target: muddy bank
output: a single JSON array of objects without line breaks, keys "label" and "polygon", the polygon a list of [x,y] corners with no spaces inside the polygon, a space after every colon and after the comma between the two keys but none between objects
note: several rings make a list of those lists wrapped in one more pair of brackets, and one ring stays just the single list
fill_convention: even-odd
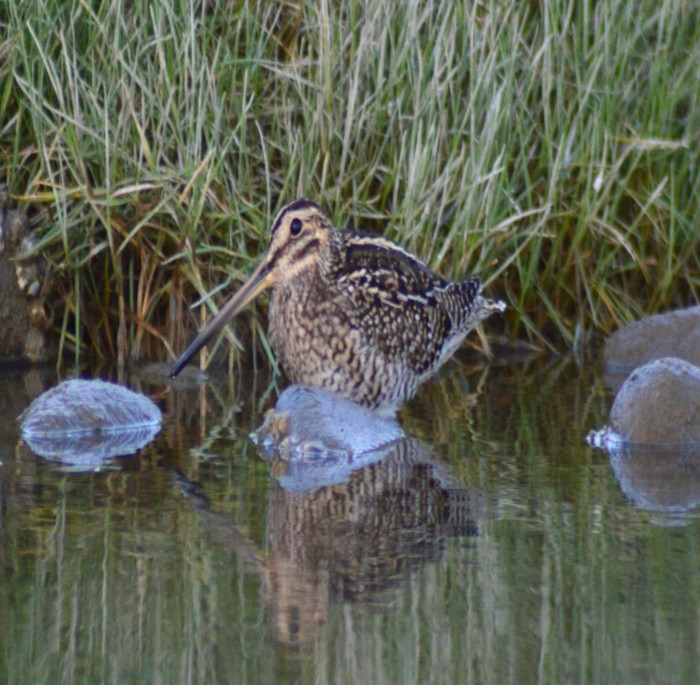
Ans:
[{"label": "muddy bank", "polygon": [[50,274],[44,261],[38,254],[19,260],[20,256],[30,250],[36,243],[36,236],[32,233],[28,219],[25,213],[11,206],[7,187],[0,184],[0,294],[0,362],[16,361],[43,362],[55,359],[58,350],[55,342],[47,335],[52,325],[51,308],[46,301],[46,294],[51,291]]}]

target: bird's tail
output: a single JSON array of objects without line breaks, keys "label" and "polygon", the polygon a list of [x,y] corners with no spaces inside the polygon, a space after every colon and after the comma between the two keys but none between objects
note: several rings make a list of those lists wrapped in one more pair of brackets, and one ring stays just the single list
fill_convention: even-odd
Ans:
[{"label": "bird's tail", "polygon": [[470,328],[480,321],[488,317],[494,312],[503,312],[506,308],[505,302],[498,300],[491,300],[483,296],[481,283],[479,277],[472,277],[463,282],[451,284],[445,293],[446,299],[449,303],[448,307],[451,311],[453,322],[457,329]]}]

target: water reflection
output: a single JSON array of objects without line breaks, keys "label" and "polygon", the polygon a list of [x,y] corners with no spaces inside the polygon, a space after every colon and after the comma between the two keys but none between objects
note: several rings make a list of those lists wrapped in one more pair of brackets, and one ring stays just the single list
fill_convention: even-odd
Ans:
[{"label": "water reflection", "polygon": [[[231,391],[217,384],[185,392],[142,387],[165,411],[164,429],[154,442],[110,471],[65,474],[57,465],[16,449],[20,437],[14,418],[40,390],[21,377],[6,383],[0,406],[0,682],[374,682],[667,682],[698,682],[698,508],[690,512],[685,526],[655,526],[657,516],[627,499],[606,455],[584,446],[584,434],[605,421],[611,401],[599,376],[570,362],[543,361],[469,373],[455,366],[426,386],[400,416],[408,438],[386,446],[381,454],[310,475],[318,461],[262,451],[247,438],[268,405],[247,378]],[[648,483],[672,477],[649,474]]]},{"label": "water reflection", "polygon": [[[325,623],[332,603],[349,602],[379,606],[392,604],[392,593],[418,569],[440,557],[448,537],[477,535],[475,518],[485,515],[485,497],[459,483],[444,464],[435,461],[434,455],[426,445],[415,439],[401,439],[374,456],[374,461],[351,471],[346,481],[312,488],[286,488],[287,476],[294,463],[277,456],[269,462],[276,483],[268,492],[266,512],[267,549],[260,551],[233,522],[231,517],[215,513],[193,485],[182,479],[183,491],[195,507],[201,510],[205,528],[214,539],[232,549],[260,574],[278,638],[284,642],[294,644],[313,641],[319,627]],[[313,471],[319,464],[306,465],[305,473],[315,482]]]},{"label": "water reflection", "polygon": [[81,433],[56,436],[25,436],[24,441],[29,450],[45,459],[67,465],[70,470],[88,470],[114,466],[113,461],[116,457],[131,455],[150,442],[160,430],[160,426],[151,426],[122,431]]},{"label": "water reflection", "polygon": [[637,506],[654,511],[673,514],[691,511],[700,505],[700,448],[691,446],[666,447],[639,445],[619,444],[609,451],[610,463],[624,493]]}]

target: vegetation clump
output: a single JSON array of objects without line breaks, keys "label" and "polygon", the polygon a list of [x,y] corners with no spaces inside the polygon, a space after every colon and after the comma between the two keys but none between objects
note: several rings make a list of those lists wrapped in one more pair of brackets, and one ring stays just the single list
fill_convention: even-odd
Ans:
[{"label": "vegetation clump", "polygon": [[[697,3],[556,0],[546,3],[375,0],[368,3],[249,3],[232,0],[158,2],[30,0],[0,6],[0,24],[5,38],[0,53],[0,167],[15,199],[33,209],[42,250],[60,277],[63,314],[57,318],[63,349],[123,361],[168,357],[180,351],[212,307],[246,275],[266,246],[270,219],[283,204],[301,195],[321,203],[340,227],[347,224],[384,232],[451,280],[479,272],[492,295],[509,300],[508,333],[565,350],[587,333],[608,331],[639,316],[700,301],[699,130],[700,20]],[[189,309],[200,298],[206,306]]]}]

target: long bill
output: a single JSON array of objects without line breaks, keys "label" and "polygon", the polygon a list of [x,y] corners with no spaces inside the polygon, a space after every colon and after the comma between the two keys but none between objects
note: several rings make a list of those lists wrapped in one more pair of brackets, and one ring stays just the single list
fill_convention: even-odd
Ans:
[{"label": "long bill", "polygon": [[250,277],[213,318],[205,326],[169,370],[169,378],[175,378],[196,353],[221,331],[227,323],[262,292],[272,285],[272,276],[269,259],[263,259]]}]

